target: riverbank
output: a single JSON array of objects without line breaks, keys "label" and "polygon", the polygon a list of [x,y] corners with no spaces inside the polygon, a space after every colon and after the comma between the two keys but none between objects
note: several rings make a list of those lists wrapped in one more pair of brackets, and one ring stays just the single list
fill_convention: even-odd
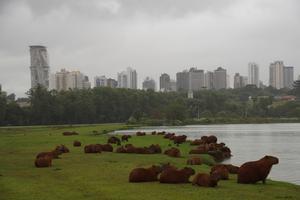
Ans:
[{"label": "riverbank", "polygon": [[[282,182],[268,180],[266,185],[261,184],[251,185],[241,185],[236,183],[236,175],[231,175],[229,181],[220,181],[218,188],[202,188],[186,184],[174,185],[154,183],[144,183],[138,184],[128,183],[128,175],[131,170],[137,166],[144,167],[165,162],[169,162],[179,167],[184,167],[191,147],[187,144],[181,144],[182,158],[171,158],[161,154],[155,155],[146,155],[122,154],[102,152],[101,154],[92,154],[88,155],[83,153],[83,147],[76,148],[72,146],[73,140],[79,140],[84,144],[101,143],[105,143],[108,137],[105,133],[113,130],[126,129],[131,128],[123,124],[104,124],[103,125],[65,126],[4,128],[0,128],[0,198],[7,199],[66,199],[149,199],[200,199],[249,199],[297,199],[300,194],[300,186]],[[57,144],[66,144],[70,149],[70,153],[62,155],[62,159],[54,160],[51,168],[38,169],[33,166],[34,157],[38,152],[52,150]],[[169,141],[161,138],[161,136],[146,136],[142,137],[133,137],[129,142],[138,146],[147,146],[151,144],[160,144],[164,150],[168,147]],[[198,172],[208,172],[210,168],[207,164],[213,163],[212,158],[204,154],[203,158],[206,164],[200,166],[192,167]],[[70,136],[61,136],[63,131],[76,131],[80,135]]]}]

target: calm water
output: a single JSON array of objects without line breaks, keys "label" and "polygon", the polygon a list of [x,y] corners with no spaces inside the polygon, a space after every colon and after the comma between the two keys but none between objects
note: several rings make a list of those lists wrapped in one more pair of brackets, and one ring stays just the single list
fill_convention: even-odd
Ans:
[{"label": "calm water", "polygon": [[[240,165],[246,161],[257,160],[266,155],[273,155],[279,158],[279,164],[273,166],[269,178],[276,180],[286,181],[300,185],[300,123],[296,124],[246,124],[238,125],[198,125],[174,127],[147,127],[139,129],[138,130],[148,132],[155,130],[160,131],[173,132],[177,134],[184,134],[188,136],[188,139],[194,139],[199,138],[203,135],[215,134],[218,138],[218,141],[225,142],[231,149],[233,156],[230,160],[224,162],[236,165]],[[124,131],[116,131],[116,133],[135,133],[137,130],[126,130]]]}]

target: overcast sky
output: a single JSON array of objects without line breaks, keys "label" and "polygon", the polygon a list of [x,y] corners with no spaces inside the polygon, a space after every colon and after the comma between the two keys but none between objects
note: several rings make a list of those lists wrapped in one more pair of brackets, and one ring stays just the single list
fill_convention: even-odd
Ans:
[{"label": "overcast sky", "polygon": [[250,61],[257,62],[260,67],[260,78],[267,85],[269,77],[269,64],[275,60],[283,60],[286,65],[295,66],[295,79],[300,73],[300,10],[300,0],[294,0],[129,0],[14,0],[0,0],[0,83],[5,91],[16,93],[20,97],[30,88],[30,67],[29,45],[47,45],[51,72],[55,72],[63,68],[70,70],[79,70],[88,75],[92,83],[94,75],[105,75],[112,78],[117,78],[117,73],[129,66],[137,70],[139,87],[146,76],[153,77],[158,82],[159,75],[164,72],[169,73],[174,80],[176,72],[192,67],[207,70],[213,70],[220,66],[225,67],[230,75],[232,85],[234,73],[239,72],[243,75],[247,75],[247,66]]}]

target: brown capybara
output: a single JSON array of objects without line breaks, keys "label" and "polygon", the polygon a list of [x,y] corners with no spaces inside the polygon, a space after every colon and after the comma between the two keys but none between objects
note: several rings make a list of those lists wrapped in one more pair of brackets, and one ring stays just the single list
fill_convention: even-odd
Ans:
[{"label": "brown capybara", "polygon": [[152,135],[156,135],[157,134],[156,131],[152,131],[151,134]]},{"label": "brown capybara", "polygon": [[199,157],[193,157],[187,160],[187,165],[201,165],[202,163],[202,159]]},{"label": "brown capybara", "polygon": [[220,167],[218,166],[223,166],[227,168],[228,172],[231,174],[237,174],[239,169],[240,168],[231,164],[218,164],[214,166],[210,169],[213,171],[214,169]]},{"label": "brown capybara", "polygon": [[163,138],[168,139],[169,139],[175,136],[175,133],[168,133],[166,134],[165,134]]},{"label": "brown capybara", "polygon": [[202,136],[201,139],[203,141],[203,145],[204,144],[208,143],[208,136]]},{"label": "brown capybara", "polygon": [[160,132],[158,132],[157,135],[165,135],[166,132],[164,131]]},{"label": "brown capybara", "polygon": [[101,153],[101,146],[97,144],[89,144],[91,145],[86,145],[84,148],[84,152],[87,153]]},{"label": "brown capybara", "polygon": [[183,143],[187,141],[186,140],[187,136],[185,135],[181,135],[179,136],[174,136],[173,138],[174,144],[177,144],[178,145]]},{"label": "brown capybara", "polygon": [[218,165],[213,167],[212,166],[210,173],[210,175],[214,175],[213,174],[220,177],[218,178],[221,180],[228,180],[229,178],[229,172],[227,168],[223,165]]},{"label": "brown capybara", "polygon": [[127,141],[128,143],[128,139],[131,138],[131,135],[122,135],[121,140],[123,141]]},{"label": "brown capybara", "polygon": [[205,143],[200,139],[196,139],[192,141],[191,140],[190,145],[200,145]]},{"label": "brown capybara", "polygon": [[99,144],[99,145],[101,149],[101,151],[109,152],[113,152],[113,146],[110,144]]},{"label": "brown capybara", "polygon": [[81,142],[76,140],[73,142],[73,146],[76,147],[80,147],[81,146]]},{"label": "brown capybara", "polygon": [[59,157],[59,155],[63,154],[59,151],[55,150],[48,152],[42,152],[37,155],[36,158],[44,157],[47,156],[52,158],[50,159],[58,159]]},{"label": "brown capybara", "polygon": [[48,156],[44,156],[42,157],[36,158],[35,162],[35,166],[39,168],[46,167],[51,167],[52,165],[52,158]]},{"label": "brown capybara", "polygon": [[150,182],[159,180],[157,178],[157,177],[160,172],[161,174],[162,168],[160,166],[156,166],[154,165],[149,168],[136,168],[131,171],[129,177],[129,182]]},{"label": "brown capybara", "polygon": [[161,145],[155,144],[156,145],[153,144],[151,145],[147,148],[151,151],[150,152],[154,154],[158,153],[158,154],[162,152],[162,150],[160,146]]},{"label": "brown capybara", "polygon": [[169,168],[163,171],[162,172],[159,179],[160,183],[174,183],[172,184],[181,183],[187,183],[191,182],[189,180],[190,176],[194,175],[195,173],[194,169],[193,169],[189,167],[186,167],[180,170],[175,169],[171,168]]},{"label": "brown capybara", "polygon": [[116,153],[127,153],[126,147],[125,149],[122,145],[120,148],[119,146],[116,150]]},{"label": "brown capybara", "polygon": [[137,133],[136,131],[136,136],[145,136],[146,134],[147,133],[138,131]]},{"label": "brown capybara", "polygon": [[200,149],[193,149],[189,151],[189,154],[205,154],[208,152],[206,150]]},{"label": "brown capybara", "polygon": [[78,133],[74,131],[70,132],[69,131],[61,133],[65,136],[78,135]]},{"label": "brown capybara", "polygon": [[55,150],[60,151],[62,153],[69,153],[70,151],[65,145],[61,144],[62,145],[57,146]]},{"label": "brown capybara", "polygon": [[217,150],[215,151],[209,151],[206,153],[212,156],[216,162],[222,162],[224,159],[223,153],[221,151]]},{"label": "brown capybara", "polygon": [[198,173],[193,179],[192,184],[195,185],[196,185],[204,187],[216,187],[218,183],[219,179],[216,177],[203,173]]},{"label": "brown capybara", "polygon": [[165,150],[164,154],[165,154],[171,157],[180,157],[180,150],[174,147],[171,148],[166,150]]},{"label": "brown capybara", "polygon": [[209,135],[211,136],[208,136],[207,141],[208,144],[213,143],[217,143],[217,137],[213,135]]},{"label": "brown capybara", "polygon": [[266,179],[273,165],[279,163],[279,159],[275,157],[271,156],[264,156],[264,157],[260,159],[261,160],[247,162],[242,165],[241,166],[238,171],[238,178],[237,182],[239,183],[248,184],[253,184],[259,181],[262,181],[265,185]]},{"label": "brown capybara", "polygon": [[110,144],[114,144],[121,145],[121,141],[118,137],[112,136],[108,139],[107,143]]}]

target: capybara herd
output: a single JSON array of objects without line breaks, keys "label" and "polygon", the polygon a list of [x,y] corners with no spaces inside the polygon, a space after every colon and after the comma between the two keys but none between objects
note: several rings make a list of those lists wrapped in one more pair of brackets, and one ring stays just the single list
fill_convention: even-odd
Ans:
[{"label": "capybara herd", "polygon": [[[237,174],[237,183],[246,184],[254,184],[260,181],[264,184],[272,166],[279,163],[279,159],[272,156],[265,156],[259,160],[247,162],[241,165],[240,167],[229,164],[217,164],[211,167],[209,174],[203,173],[196,173],[194,169],[190,167],[185,167],[181,169],[169,164],[153,165],[148,168],[136,168],[131,171],[129,175],[129,182],[149,182],[158,181],[162,183],[176,184],[181,183],[191,183],[194,185],[205,187],[217,187],[219,180],[227,180],[230,178],[229,174]],[[122,142],[128,142],[132,135],[122,135],[121,139],[116,136],[110,136],[107,141],[107,144],[89,144],[84,146],[84,153],[90,153],[113,152],[114,148],[111,144],[119,145],[120,147],[116,148],[116,153],[154,154],[158,154],[162,153],[162,147],[158,144],[153,144],[147,147],[137,147],[132,144],[127,144],[120,146]],[[210,154],[218,163],[232,156],[230,148],[223,143],[217,143],[218,141],[217,137],[213,135],[208,136],[203,136],[199,139],[189,141],[190,145],[197,147],[190,150],[188,154]],[[50,151],[42,152],[38,153],[34,162],[35,166],[39,168],[46,167],[52,167],[52,159],[59,159],[61,154],[71,152],[65,145],[58,145],[56,148]],[[182,135],[176,136],[175,133],[167,133],[164,131],[160,132],[152,131],[151,135],[163,136],[163,138],[168,139],[174,143],[177,147],[181,144],[188,142],[186,135]],[[180,149],[175,147],[170,147],[163,152],[166,156],[177,158],[181,157]],[[201,165],[203,162],[201,157],[194,157],[187,158],[186,165]],[[61,134],[65,136],[78,135],[78,133],[73,131],[68,131]],[[74,147],[81,147],[82,145],[80,141],[74,139],[73,144]],[[136,132],[136,136],[145,136],[146,132]]]}]

